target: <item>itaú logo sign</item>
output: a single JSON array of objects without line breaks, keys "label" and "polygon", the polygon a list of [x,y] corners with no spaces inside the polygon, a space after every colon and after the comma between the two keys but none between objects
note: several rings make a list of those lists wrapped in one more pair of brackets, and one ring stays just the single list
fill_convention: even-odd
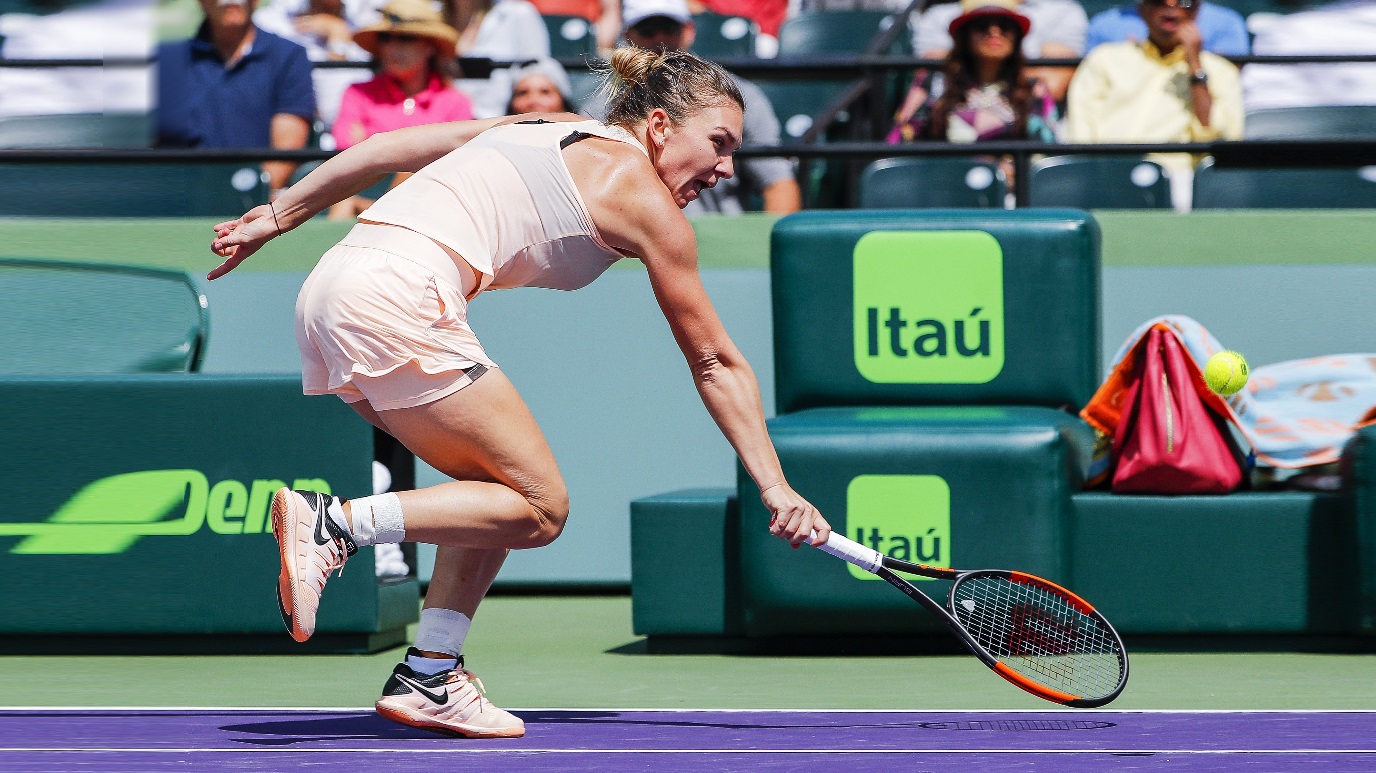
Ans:
[{"label": "ita\u00fa logo sign", "polygon": [[[8,550],[15,554],[122,554],[144,536],[188,536],[208,527],[213,533],[234,535],[264,533],[272,528],[267,514],[274,491],[289,484],[283,480],[262,479],[245,482],[229,479],[210,484],[206,476],[195,469],[137,471],[99,479],[82,487],[45,520],[33,522],[0,522],[0,538],[23,537]],[[296,478],[291,484],[292,488],[330,493],[329,483],[319,478]]]}]

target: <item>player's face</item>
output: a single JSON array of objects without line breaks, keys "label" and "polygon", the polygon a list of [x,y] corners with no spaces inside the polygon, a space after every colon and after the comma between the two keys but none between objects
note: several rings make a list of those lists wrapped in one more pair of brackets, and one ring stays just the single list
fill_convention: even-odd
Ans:
[{"label": "player's face", "polygon": [[740,147],[743,131],[743,111],[734,101],[725,100],[721,103],[706,107],[677,125],[668,125],[663,132],[664,143],[655,162],[657,172],[680,208],[697,199],[702,190],[713,187],[720,180],[734,176],[733,152]]},{"label": "player's face", "polygon": [[511,101],[512,113],[549,113],[563,111],[563,98],[556,85],[545,75],[533,74],[522,79],[514,86]]}]

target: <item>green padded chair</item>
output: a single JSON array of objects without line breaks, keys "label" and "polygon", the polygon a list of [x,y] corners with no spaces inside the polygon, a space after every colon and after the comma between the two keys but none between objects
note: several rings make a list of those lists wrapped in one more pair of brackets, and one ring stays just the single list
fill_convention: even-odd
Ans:
[{"label": "green padded chair", "polygon": [[1196,170],[1193,185],[1193,208],[1198,209],[1293,209],[1312,208],[1359,209],[1376,207],[1376,167],[1325,169],[1217,169],[1207,160]]},{"label": "green padded chair", "polygon": [[1057,156],[1035,162],[1032,167],[1029,193],[1031,207],[1069,207],[1081,209],[1135,209],[1168,208],[1172,207],[1170,183],[1159,164],[1136,156]]},{"label": "green padded chair", "polygon": [[91,217],[234,217],[268,200],[267,178],[256,165],[234,164],[150,164],[89,162],[60,164],[0,164],[0,216]]},{"label": "green padded chair", "polygon": [[552,57],[558,59],[574,59],[596,53],[596,36],[592,23],[581,17],[558,15],[545,15],[543,18],[547,27]]},{"label": "green padded chair", "polygon": [[[892,23],[890,14],[882,11],[823,11],[800,14],[789,19],[782,25],[779,34],[779,56],[842,54],[857,54],[865,52],[872,39]],[[900,33],[885,53],[902,54],[910,52],[911,42],[908,35]]]},{"label": "green padded chair", "polygon": [[1244,124],[1246,137],[1250,139],[1271,139],[1309,137],[1355,136],[1376,134],[1376,105],[1343,105],[1264,109],[1251,112],[1246,115]]},{"label": "green padded chair", "polygon": [[859,186],[859,206],[863,209],[982,208],[1004,209],[1008,188],[1002,171],[993,163],[967,158],[921,157],[878,159],[867,166],[861,175]]},{"label": "green padded chair", "polygon": [[698,56],[713,60],[754,56],[757,27],[754,23],[744,17],[711,13],[701,13],[693,17],[696,34],[691,49]]},{"label": "green padded chair", "polygon": [[12,149],[97,148],[146,148],[152,145],[152,120],[149,114],[95,114],[34,115],[0,118],[0,148]]},{"label": "green padded chair", "polygon": [[190,277],[183,272],[117,265],[0,258],[0,342],[0,375],[62,375],[188,372],[200,369],[209,332],[208,304]]}]

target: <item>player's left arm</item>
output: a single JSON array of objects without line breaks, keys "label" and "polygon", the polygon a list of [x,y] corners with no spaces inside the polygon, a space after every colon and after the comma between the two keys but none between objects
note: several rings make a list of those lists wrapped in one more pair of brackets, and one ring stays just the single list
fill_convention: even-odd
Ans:
[{"label": "player's left arm", "polygon": [[694,383],[707,409],[761,491],[762,500],[771,513],[771,531],[797,547],[815,531],[814,545],[825,540],[830,528],[819,512],[789,486],[766,428],[763,405],[757,380],[751,367],[729,337],[706,292],[698,270],[695,236],[691,226],[647,164],[644,172],[620,187],[619,205],[597,223],[607,241],[641,258],[647,269],[654,295],[691,370]]}]

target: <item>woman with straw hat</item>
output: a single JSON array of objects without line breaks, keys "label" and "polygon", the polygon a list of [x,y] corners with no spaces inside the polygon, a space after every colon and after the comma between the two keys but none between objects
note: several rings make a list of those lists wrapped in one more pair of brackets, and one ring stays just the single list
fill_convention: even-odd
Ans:
[{"label": "woman with straw hat", "polygon": [[[361,545],[416,541],[440,546],[414,646],[384,686],[377,712],[402,724],[472,737],[517,737],[526,732],[521,719],[492,705],[462,662],[462,645],[474,615],[509,550],[545,546],[561,534],[570,512],[568,493],[547,442],[513,384],[488,356],[467,322],[467,305],[487,289],[533,286],[570,290],[585,286],[621,258],[638,258],[708,411],[733,447],[771,515],[769,530],[794,546],[825,541],[831,530],[819,512],[788,485],[767,429],[757,381],[714,310],[699,276],[694,230],[680,210],[706,189],[734,174],[733,154],[742,141],[744,100],[728,72],[687,52],[623,48],[611,55],[607,122],[565,113],[534,114],[410,128],[377,135],[331,158],[268,205],[216,226],[211,249],[225,260],[209,277],[226,274],[270,240],[304,222],[318,211],[395,171],[416,172],[360,216],[360,223],[319,261],[297,299],[297,330],[307,394],[333,393],[453,481],[425,489],[351,499],[280,489],[271,506],[281,562],[277,592],[284,623],[299,642],[312,636],[325,580]],[[589,340],[586,372],[552,376],[595,379],[600,348]],[[612,388],[607,399],[627,399]]]},{"label": "woman with straw hat", "polygon": [[[469,97],[454,87],[446,72],[446,63],[451,60],[458,34],[426,0],[390,0],[380,11],[379,20],[353,34],[355,43],[373,56],[376,77],[366,82],[352,85],[345,92],[331,134],[338,149],[348,148],[376,133],[419,125],[473,119]],[[351,219],[373,202],[371,197],[354,196],[331,207],[331,219]]]}]

